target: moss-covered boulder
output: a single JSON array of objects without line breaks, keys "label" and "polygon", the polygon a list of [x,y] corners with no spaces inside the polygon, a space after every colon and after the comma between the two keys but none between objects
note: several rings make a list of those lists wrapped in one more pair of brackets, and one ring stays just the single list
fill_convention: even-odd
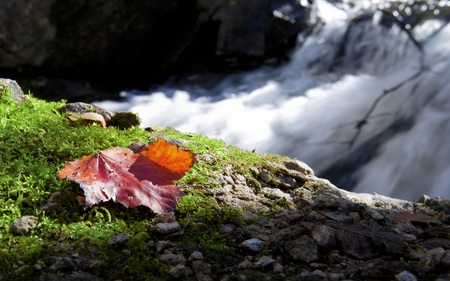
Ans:
[{"label": "moss-covered boulder", "polygon": [[[0,119],[0,280],[329,280],[432,279],[449,277],[450,259],[449,215],[445,212],[449,200],[424,197],[416,203],[372,194],[358,194],[339,189],[326,180],[315,177],[313,171],[304,163],[281,155],[263,154],[243,150],[216,139],[193,133],[182,133],[170,127],[154,127],[146,130],[135,126],[123,129],[113,126],[103,128],[100,124],[69,120],[66,112],[59,112],[66,102],[46,102],[29,96],[20,102],[11,98],[11,89],[1,83]],[[157,215],[147,207],[127,208],[109,201],[84,209],[82,191],[76,183],[55,178],[58,171],[69,161],[113,147],[126,147],[133,143],[149,143],[164,138],[196,153],[199,160],[177,184],[183,191],[175,212]],[[11,231],[11,227],[19,218],[33,218],[33,225],[24,232]]]}]

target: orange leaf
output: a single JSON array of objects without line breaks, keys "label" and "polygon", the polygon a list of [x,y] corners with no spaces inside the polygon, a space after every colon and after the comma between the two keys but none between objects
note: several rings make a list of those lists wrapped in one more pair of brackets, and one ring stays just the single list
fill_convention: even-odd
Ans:
[{"label": "orange leaf", "polygon": [[188,170],[195,164],[196,160],[195,154],[191,150],[182,149],[175,145],[168,143],[165,139],[160,139],[155,143],[146,147],[140,151],[139,156],[130,168],[129,172],[133,173],[139,180],[148,180],[155,184],[162,185],[173,184],[171,183],[175,180],[181,179]]},{"label": "orange leaf", "polygon": [[162,139],[153,144],[148,146],[136,155],[130,149],[118,147],[104,150],[96,154],[84,157],[69,163],[62,168],[57,175],[57,179],[67,179],[77,182],[84,191],[86,199],[86,208],[103,201],[113,200],[120,203],[127,207],[135,207],[142,205],[149,207],[156,213],[170,212],[175,208],[178,198],[183,194],[177,185],[173,185],[173,181],[180,179],[191,167],[196,161],[196,155],[190,151],[168,143]]}]

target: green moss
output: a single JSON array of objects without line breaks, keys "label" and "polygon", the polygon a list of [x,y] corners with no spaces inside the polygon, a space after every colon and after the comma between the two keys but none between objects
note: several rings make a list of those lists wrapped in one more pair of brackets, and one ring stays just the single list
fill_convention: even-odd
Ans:
[{"label": "green moss", "polygon": [[[198,163],[177,183],[186,194],[179,199],[176,215],[184,231],[183,235],[173,237],[173,241],[181,244],[199,244],[210,252],[227,253],[236,248],[235,242],[221,232],[221,226],[226,223],[243,224],[241,213],[228,207],[218,204],[213,196],[204,194],[202,187],[218,187],[217,177],[237,173],[258,184],[251,171],[252,166],[258,168],[266,165],[266,161],[278,161],[274,155],[262,155],[242,150],[226,144],[222,140],[209,138],[198,134],[183,134],[171,128],[156,128],[150,133],[138,127],[122,130],[112,127],[104,129],[95,123],[71,122],[57,110],[66,102],[45,102],[32,97],[20,105],[3,95],[0,102],[0,194],[0,279],[28,280],[32,277],[40,274],[35,265],[39,264],[44,269],[50,267],[54,257],[65,253],[59,248],[69,248],[79,252],[95,253],[99,261],[88,270],[108,279],[147,280],[163,279],[170,267],[159,262],[157,254],[145,247],[149,239],[159,239],[151,230],[155,215],[146,207],[128,209],[112,202],[106,202],[85,210],[77,201],[75,196],[84,195],[78,185],[70,181],[56,179],[57,172],[69,161],[98,152],[104,149],[118,146],[125,147],[135,141],[150,142],[162,137],[186,140],[185,147],[194,151],[199,157]],[[15,236],[8,231],[10,223],[24,215],[34,215],[39,217],[38,226],[25,236]],[[131,238],[126,246],[132,253],[130,257],[124,258],[121,250],[112,249],[107,242],[111,235],[123,232]],[[54,211],[39,212],[54,192],[60,192],[64,203],[62,208]]]},{"label": "green moss", "polygon": [[232,249],[236,248],[235,242],[227,236],[221,233],[221,228],[224,223],[233,223],[239,225],[243,223],[242,216],[239,212],[228,207],[219,206],[213,198],[199,195],[185,195],[178,201],[177,216],[184,225],[184,235],[179,240],[184,243],[198,243],[204,248],[208,250],[224,253],[229,253]]}]

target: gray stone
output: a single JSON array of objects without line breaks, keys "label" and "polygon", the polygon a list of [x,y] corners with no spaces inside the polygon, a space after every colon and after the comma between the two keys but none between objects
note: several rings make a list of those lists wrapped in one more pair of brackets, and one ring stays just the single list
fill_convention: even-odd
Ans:
[{"label": "gray stone", "polygon": [[419,262],[420,266],[428,270],[431,270],[435,268],[439,265],[446,254],[446,250],[441,247],[437,247],[430,250],[426,252],[426,253],[421,259]]},{"label": "gray stone", "polygon": [[444,256],[441,261],[441,263],[445,266],[450,266],[450,250],[447,250]]},{"label": "gray stone", "polygon": [[169,270],[169,274],[173,277],[177,278],[181,278],[183,277],[185,278],[193,274],[193,272],[191,268],[187,267],[183,264],[177,264],[177,265],[173,267]]},{"label": "gray stone", "polygon": [[22,235],[26,234],[31,230],[36,227],[38,222],[38,218],[34,216],[25,216],[13,221],[10,225],[10,232],[16,235]]},{"label": "gray stone", "polygon": [[179,223],[177,222],[172,222],[170,223],[157,223],[154,228],[154,231],[161,234],[168,234],[176,232],[181,230],[181,227]]},{"label": "gray stone", "polygon": [[251,251],[249,252],[258,253],[263,250],[265,246],[265,242],[257,238],[252,238],[242,242],[240,246],[245,249]]},{"label": "gray stone", "polygon": [[211,270],[211,265],[201,260],[194,260],[192,263],[192,268],[195,274],[198,281],[212,281],[214,276]]},{"label": "gray stone", "polygon": [[255,262],[254,266],[257,268],[261,268],[265,267],[274,263],[275,261],[272,257],[268,256],[262,256]]},{"label": "gray stone", "polygon": [[108,240],[108,244],[112,246],[116,246],[123,245],[129,240],[129,238],[126,234],[122,233],[118,233],[120,234],[112,235]]},{"label": "gray stone", "polygon": [[303,261],[308,263],[319,259],[319,255],[318,248],[317,244],[309,236],[304,235],[299,238],[285,242],[285,249],[294,259]]},{"label": "gray stone", "polygon": [[9,97],[14,100],[20,103],[26,100],[29,100],[29,96],[25,95],[22,89],[16,81],[10,79],[0,78],[0,96],[8,91],[10,91]]},{"label": "gray stone", "polygon": [[61,258],[57,258],[55,262],[51,265],[50,265],[49,269],[52,271],[65,271],[72,270],[76,268],[76,265],[72,258],[67,257],[63,257]]},{"label": "gray stone", "polygon": [[73,103],[68,103],[63,106],[59,108],[59,112],[64,113],[68,112],[76,114],[80,114],[92,112],[102,115],[107,124],[110,124],[113,113],[99,106],[87,103],[81,102],[75,102]]},{"label": "gray stone", "polygon": [[292,198],[290,194],[288,193],[286,193],[277,188],[273,188],[265,187],[261,189],[261,192],[267,197],[271,199],[279,199],[283,198],[291,202],[292,202]]},{"label": "gray stone", "polygon": [[270,183],[270,175],[268,171],[264,169],[259,173],[258,177],[262,182],[266,183]]},{"label": "gray stone", "polygon": [[178,254],[166,253],[160,256],[160,260],[165,263],[172,265],[184,264],[186,263],[186,259],[182,254]]},{"label": "gray stone", "polygon": [[314,171],[305,163],[297,160],[292,159],[292,160],[285,161],[284,164],[285,165],[287,169],[294,170],[306,175],[314,175]]},{"label": "gray stone", "polygon": [[251,261],[247,259],[244,259],[243,261],[238,264],[238,267],[241,269],[248,269],[253,267],[253,265]]},{"label": "gray stone", "polygon": [[312,230],[311,232],[311,236],[318,245],[325,248],[329,248],[335,245],[336,241],[335,240],[335,235],[333,229],[325,225],[316,225]]},{"label": "gray stone", "polygon": [[155,249],[157,253],[161,252],[168,247],[171,243],[169,241],[163,240],[161,240],[155,243]]},{"label": "gray stone", "polygon": [[202,253],[198,251],[194,251],[189,257],[188,260],[190,261],[199,260],[203,260],[204,258]]},{"label": "gray stone", "polygon": [[281,274],[284,270],[284,266],[278,262],[275,262],[274,267],[273,265],[273,269],[274,273]]},{"label": "gray stone", "polygon": [[396,280],[401,281],[417,281],[417,277],[412,273],[408,271],[403,271],[396,275],[395,276]]}]

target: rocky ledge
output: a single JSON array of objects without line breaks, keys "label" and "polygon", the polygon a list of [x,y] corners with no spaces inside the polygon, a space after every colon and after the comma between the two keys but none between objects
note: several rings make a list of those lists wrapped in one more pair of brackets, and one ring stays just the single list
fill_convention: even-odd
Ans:
[{"label": "rocky ledge", "polygon": [[[450,280],[450,201],[443,198],[431,198],[424,195],[415,203],[374,194],[358,194],[339,189],[326,180],[315,177],[312,171],[303,163],[292,159],[280,164],[270,163],[267,167],[277,178],[269,178],[267,169],[253,170],[258,182],[249,182],[246,176],[229,171],[211,174],[221,186],[212,188],[204,185],[197,185],[189,188],[202,191],[216,200],[221,207],[230,207],[236,210],[244,210],[241,222],[221,224],[221,234],[235,242],[236,248],[224,254],[217,255],[199,245],[179,243],[184,229],[177,221],[176,215],[168,214],[156,217],[155,224],[149,231],[160,238],[145,240],[146,250],[157,254],[161,263],[171,266],[166,280],[407,280]],[[56,256],[47,273],[36,280],[111,280],[91,273],[98,260],[96,250],[81,256],[76,249],[66,248]],[[109,237],[108,244],[122,253],[121,258],[128,259],[134,254],[128,247],[129,237],[122,232]],[[50,206],[58,205],[60,194],[55,193],[49,201]],[[19,224],[27,227],[29,223],[15,223],[15,229]],[[63,278],[54,272],[64,272]],[[204,155],[202,161],[208,161],[208,156]],[[205,223],[204,228],[210,227]]]},{"label": "rocky ledge", "polygon": [[[180,185],[187,196],[198,194],[214,203],[207,207],[196,202],[184,203],[184,208],[191,208],[191,212],[179,210],[152,218],[152,223],[142,231],[131,235],[118,231],[109,237],[107,243],[80,248],[74,239],[59,239],[45,249],[50,258],[39,257],[34,265],[17,262],[11,266],[15,269],[14,276],[20,276],[20,272],[30,271],[35,280],[128,280],[126,273],[128,269],[124,268],[121,276],[98,274],[100,268],[110,268],[104,246],[118,257],[114,264],[125,264],[127,260],[154,258],[151,268],[160,268],[165,273],[156,277],[161,280],[376,280],[450,280],[450,200],[445,198],[422,196],[416,203],[374,194],[359,194],[339,189],[328,181],[315,176],[311,168],[300,161],[281,156],[267,159],[258,165],[248,163],[239,169],[231,165],[223,165],[212,148],[198,152],[198,162],[207,167],[221,167],[207,171],[209,178],[206,183],[191,181]],[[64,213],[69,210],[66,191],[54,192],[40,211]],[[10,224],[10,234],[25,235],[40,224],[35,216],[24,216]],[[209,234],[209,240],[214,242],[207,247],[202,243],[192,242],[196,230],[199,236]],[[150,137],[163,137],[165,130],[151,130]],[[0,85],[13,89],[11,80],[2,80]],[[0,273],[0,280],[10,280],[11,275]],[[107,211],[108,205],[92,212]],[[190,140],[175,140],[181,145]],[[146,280],[155,280],[150,272]],[[224,148],[220,153],[227,153],[228,148]],[[23,100],[19,91],[17,100]]]}]

